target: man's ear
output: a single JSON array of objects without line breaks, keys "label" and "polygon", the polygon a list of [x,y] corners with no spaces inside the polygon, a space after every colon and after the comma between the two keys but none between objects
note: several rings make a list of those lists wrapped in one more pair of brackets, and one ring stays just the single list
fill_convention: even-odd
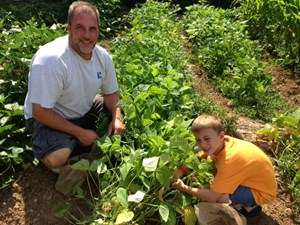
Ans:
[{"label": "man's ear", "polygon": [[70,33],[70,24],[67,24],[66,27],[67,32]]}]

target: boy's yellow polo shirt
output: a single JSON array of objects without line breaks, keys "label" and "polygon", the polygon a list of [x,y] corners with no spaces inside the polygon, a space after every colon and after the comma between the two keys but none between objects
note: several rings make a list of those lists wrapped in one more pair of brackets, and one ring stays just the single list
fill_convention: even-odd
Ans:
[{"label": "boy's yellow polo shirt", "polygon": [[211,184],[211,190],[218,193],[232,194],[236,190],[239,185],[245,186],[251,188],[256,204],[260,205],[271,202],[276,198],[277,186],[274,168],[268,156],[259,148],[255,145],[249,142],[234,138],[229,136],[225,136],[226,146],[216,157],[215,162],[217,170],[217,174]]}]

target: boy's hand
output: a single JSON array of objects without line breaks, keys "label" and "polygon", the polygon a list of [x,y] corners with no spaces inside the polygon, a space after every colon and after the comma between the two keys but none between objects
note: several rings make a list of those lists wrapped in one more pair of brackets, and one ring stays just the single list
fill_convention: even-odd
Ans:
[{"label": "boy's hand", "polygon": [[180,191],[183,191],[184,190],[186,185],[184,183],[181,179],[177,179],[172,182],[172,187]]}]

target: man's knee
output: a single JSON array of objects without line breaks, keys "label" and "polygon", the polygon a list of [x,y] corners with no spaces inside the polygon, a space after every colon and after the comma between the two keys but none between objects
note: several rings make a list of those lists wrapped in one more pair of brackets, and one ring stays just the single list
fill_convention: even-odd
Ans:
[{"label": "man's knee", "polygon": [[68,148],[64,148],[55,151],[45,156],[41,159],[42,163],[46,165],[47,167],[54,168],[60,167],[64,165],[65,165],[68,160],[71,153],[71,150]]}]

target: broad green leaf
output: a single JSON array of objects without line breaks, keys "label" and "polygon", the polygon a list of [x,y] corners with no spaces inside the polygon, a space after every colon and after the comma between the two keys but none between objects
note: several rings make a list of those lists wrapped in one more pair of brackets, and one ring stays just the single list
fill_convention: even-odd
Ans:
[{"label": "broad green leaf", "polygon": [[167,153],[163,153],[160,155],[159,166],[163,166],[170,162],[171,160],[170,155]]},{"label": "broad green leaf", "polygon": [[170,187],[170,176],[171,178],[170,169],[169,171],[168,167],[164,166],[159,168],[156,171],[156,177],[159,182],[168,190]]},{"label": "broad green leaf", "polygon": [[128,163],[123,163],[125,164],[121,165],[120,170],[122,180],[125,181],[126,178],[130,170],[133,166],[132,163],[126,162]]},{"label": "broad green leaf", "polygon": [[86,159],[81,159],[81,160],[77,162],[72,165],[71,166],[72,169],[75,169],[84,171],[88,171],[90,167],[90,164],[88,160]]},{"label": "broad green leaf", "polygon": [[96,171],[101,162],[98,160],[93,160],[90,166],[89,170],[93,172]]},{"label": "broad green leaf", "polygon": [[169,208],[167,204],[163,203],[160,205],[159,206],[159,214],[161,218],[164,222],[167,222],[169,217]]},{"label": "broad green leaf", "polygon": [[0,154],[0,156],[7,156],[9,154],[7,152],[3,151],[1,151]]},{"label": "broad green leaf", "polygon": [[167,90],[156,86],[151,86],[149,90],[149,94],[154,95],[165,95],[167,94]]},{"label": "broad green leaf", "polygon": [[134,217],[134,213],[131,211],[127,210],[123,210],[120,214],[118,214],[115,224],[125,224],[131,221]]},{"label": "broad green leaf", "polygon": [[12,148],[12,153],[13,155],[17,155],[25,151],[24,150],[23,148],[13,147]]},{"label": "broad green leaf", "polygon": [[181,209],[177,209],[177,213],[178,212],[182,215],[182,219],[185,225],[195,225],[197,222],[197,217],[195,213],[194,207],[192,206],[186,206]]},{"label": "broad green leaf", "polygon": [[8,125],[2,126],[0,128],[0,134],[5,132],[6,131],[12,130],[11,129],[15,126],[12,124]]},{"label": "broad green leaf", "polygon": [[134,70],[138,69],[138,66],[135,64],[128,63],[126,66],[126,70],[128,73],[132,73]]},{"label": "broad green leaf", "polygon": [[143,182],[144,186],[148,189],[150,189],[151,185],[149,179],[145,176],[141,175],[140,177],[139,175],[140,180]]},{"label": "broad green leaf", "polygon": [[117,150],[121,148],[121,136],[119,135],[115,135],[111,138],[113,138],[113,142],[111,147],[111,151],[113,151]]},{"label": "broad green leaf", "polygon": [[106,136],[101,137],[99,140],[96,141],[96,142],[99,147],[100,145],[101,150],[105,152],[106,151],[111,147],[112,143],[110,137]]},{"label": "broad green leaf", "polygon": [[146,172],[152,172],[156,170],[159,159],[159,157],[150,157],[152,158],[147,158],[143,159],[143,160],[142,164]]},{"label": "broad green leaf", "polygon": [[143,126],[145,126],[146,127],[151,125],[152,123],[153,125],[153,121],[152,120],[147,118],[145,120],[143,117],[142,122]]},{"label": "broad green leaf", "polygon": [[65,207],[61,206],[57,206],[54,210],[54,213],[56,217],[60,218],[64,218],[70,214],[70,211]]},{"label": "broad green leaf", "polygon": [[0,120],[1,127],[2,126],[4,126],[7,122],[8,120],[9,122],[10,117],[8,116],[3,116]]},{"label": "broad green leaf", "polygon": [[118,188],[116,195],[117,193],[117,199],[119,200],[120,204],[126,208],[128,208],[128,200],[127,202],[128,197],[126,189],[125,189],[121,187],[122,188]]},{"label": "broad green leaf", "polygon": [[157,76],[159,72],[158,68],[155,66],[150,67],[152,68],[152,74],[153,76]]},{"label": "broad green leaf", "polygon": [[296,126],[298,121],[300,120],[295,117],[289,116],[285,116],[283,119],[284,123],[293,127],[295,127]]},{"label": "broad green leaf", "polygon": [[97,173],[100,174],[105,173],[107,170],[107,168],[106,164],[102,163],[97,167]]},{"label": "broad green leaf", "polygon": [[154,114],[151,114],[151,119],[157,120],[162,118],[161,117],[160,114],[156,113],[152,113]]},{"label": "broad green leaf", "polygon": [[132,120],[132,119],[136,118],[136,111],[134,106],[132,105],[130,106],[126,109],[127,113],[126,114],[128,118],[128,120]]},{"label": "broad green leaf", "polygon": [[174,210],[172,205],[167,203],[165,203],[166,207],[168,207],[169,213],[168,219],[165,223],[165,221],[162,221],[162,225],[176,225],[177,223],[176,219],[177,219],[176,211]]}]

